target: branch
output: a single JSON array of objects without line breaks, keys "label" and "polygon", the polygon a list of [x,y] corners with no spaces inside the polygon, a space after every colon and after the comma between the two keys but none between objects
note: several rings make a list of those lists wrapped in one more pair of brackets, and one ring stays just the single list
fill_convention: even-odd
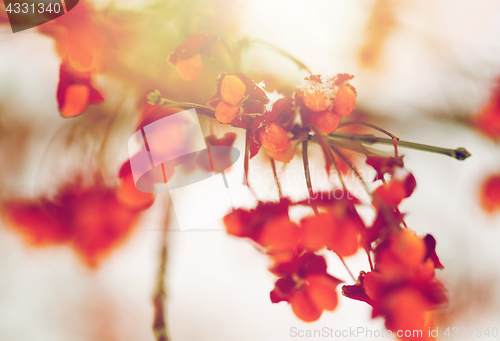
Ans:
[{"label": "branch", "polygon": [[[397,143],[398,146],[406,148],[446,155],[461,161],[466,159],[470,157],[471,155],[466,149],[462,147],[455,149],[450,149],[433,146],[417,143],[399,140]],[[394,140],[387,138],[383,138],[377,137],[373,135],[351,134],[332,134],[328,135],[330,139],[343,139],[355,141],[358,141],[369,144],[378,144],[394,145]]]},{"label": "branch", "polygon": [[167,234],[170,215],[171,203],[170,198],[167,198],[167,209],[165,217],[165,225],[162,234],[160,257],[160,264],[155,292],[153,299],[154,311],[153,331],[157,341],[169,341],[170,339],[167,326],[164,302],[166,297],[165,280],[168,256],[167,247]]},{"label": "branch", "polygon": [[[470,157],[472,154],[462,147],[455,149],[450,149],[417,143],[399,140],[397,142],[397,146],[422,151],[435,153],[449,156],[460,161],[464,160]],[[192,103],[182,103],[168,100],[161,98],[160,92],[156,91],[148,94],[148,102],[153,105],[163,105],[167,107],[176,107],[182,109],[189,109],[193,108],[198,109],[197,114],[205,116],[215,119],[215,110],[209,107]],[[393,139],[377,137],[373,135],[363,134],[347,134],[333,133],[327,136],[331,141],[334,139],[339,139],[350,140],[356,142],[361,142],[369,144],[377,144],[395,145],[395,136]],[[361,125],[371,126],[373,125],[364,124],[360,121]],[[352,122],[348,122],[344,124],[352,124]],[[317,143],[317,141],[311,140],[311,142]]]}]

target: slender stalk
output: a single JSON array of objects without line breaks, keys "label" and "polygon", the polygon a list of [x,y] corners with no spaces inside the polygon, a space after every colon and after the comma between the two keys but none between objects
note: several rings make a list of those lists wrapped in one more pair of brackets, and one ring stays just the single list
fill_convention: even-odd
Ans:
[{"label": "slender stalk", "polygon": [[246,130],[245,143],[244,164],[244,185],[246,185],[250,187],[248,179],[249,168],[250,148],[251,131],[252,130],[248,129]]},{"label": "slender stalk", "polygon": [[210,117],[215,118],[215,110],[207,106],[186,102],[173,102],[166,100],[164,100],[168,102],[164,103],[163,104],[164,99],[161,99],[160,103],[159,104],[166,108],[178,108],[193,109],[191,108],[199,109],[203,110],[201,114],[202,115]]},{"label": "slender stalk", "polygon": [[353,280],[355,283],[356,281],[356,279],[345,262],[343,257],[337,254],[337,255],[343,264],[346,269]]},{"label": "slender stalk", "polygon": [[[342,159],[355,174],[361,183],[368,195],[370,195],[373,200],[381,207],[383,207],[382,212],[387,221],[395,226],[399,225],[395,223],[384,204],[378,196],[374,196],[365,180],[361,176],[357,168],[335,145],[331,145],[332,150],[338,155],[342,158]],[[403,219],[403,223],[406,227],[406,224]]]},{"label": "slender stalk", "polygon": [[[308,140],[304,140],[302,143],[302,154],[306,183],[308,189],[309,197],[312,198],[314,193],[313,191],[310,173],[308,158]],[[311,206],[316,216],[317,214],[318,216],[319,212],[318,209],[315,203],[311,203]]]},{"label": "slender stalk", "polygon": [[342,158],[342,159],[355,174],[361,183],[367,193],[372,199],[376,204],[382,207],[382,213],[388,222],[395,226],[399,226],[399,224],[396,224],[393,219],[384,203],[380,199],[379,197],[374,195],[366,182],[361,176],[358,170],[354,164],[350,161],[341,150],[334,145],[336,144],[331,144],[331,147],[334,152]]},{"label": "slender stalk", "polygon": [[239,54],[235,53],[235,51],[230,48],[230,47],[225,40],[221,39],[220,40],[221,44],[226,52],[233,65],[233,66],[236,71],[240,71],[241,69],[241,53]]},{"label": "slender stalk", "polygon": [[354,125],[365,126],[381,132],[385,134],[391,138],[393,142],[394,148],[394,153],[395,157],[398,157],[398,145],[399,137],[380,127],[369,123],[357,121],[352,121],[350,122],[345,122],[339,125],[340,126]]},{"label": "slender stalk", "polygon": [[[334,161],[334,157],[328,143],[324,137],[323,133],[321,132],[317,126],[313,124],[308,124],[310,125],[305,126],[309,128],[315,133],[315,137],[317,141],[317,142],[321,147],[323,151],[325,160],[328,163],[329,160],[333,165]],[[309,137],[310,140],[314,140],[312,139]]]},{"label": "slender stalk", "polygon": [[354,173],[359,180],[362,185],[367,193],[371,196],[373,196],[371,191],[366,182],[362,177],[356,167],[342,151],[336,146],[332,144],[330,146],[334,153],[335,152]]},{"label": "slender stalk", "polygon": [[311,70],[302,62],[296,58],[291,55],[291,54],[280,48],[267,42],[259,40],[248,40],[249,45],[250,44],[259,44],[267,47],[271,49],[289,59],[297,65],[300,69],[304,69],[305,70],[310,74],[312,74]]},{"label": "slender stalk", "polygon": [[344,122],[339,125],[339,128],[342,127],[350,125],[354,125],[365,126],[381,132],[385,134],[391,138],[392,139],[396,138],[399,139],[397,136],[380,127],[377,126],[366,122],[356,121],[351,121],[349,122]]},{"label": "slender stalk", "polygon": [[367,157],[368,157],[374,153],[372,153],[361,143],[362,142],[357,141],[356,140],[356,144],[364,155]]},{"label": "slender stalk", "polygon": [[369,265],[372,272],[374,269],[372,258],[370,253],[369,250],[365,249],[365,253],[366,252],[369,263]]},{"label": "slender stalk", "polygon": [[344,180],[340,170],[339,169],[338,164],[335,158],[336,157],[332,157],[332,163],[337,173],[339,179],[344,190],[347,190],[347,187]]},{"label": "slender stalk", "polygon": [[394,152],[395,150],[394,155],[397,159],[398,155],[398,144],[399,138],[395,139],[397,138],[393,138]]},{"label": "slender stalk", "polygon": [[[397,146],[406,148],[446,155],[461,161],[466,159],[472,155],[465,149],[461,147],[456,149],[450,149],[433,146],[417,143],[399,140]],[[337,139],[358,140],[364,143],[371,144],[380,144],[393,145],[394,143],[392,139],[376,137],[372,135],[344,134],[330,134],[329,138],[333,139]]]},{"label": "slender stalk", "polygon": [[343,188],[345,189],[347,188],[343,178],[340,173],[338,165],[332,152],[328,144],[323,135],[317,126],[313,124],[308,125],[313,131],[316,135],[314,137],[310,137],[310,140],[319,144],[322,148],[324,155],[325,161],[328,166],[328,159],[333,164]]},{"label": "slender stalk", "polygon": [[276,168],[275,162],[273,158],[269,157],[273,173],[276,186],[278,190],[280,200],[282,197],[283,199],[283,194],[282,189],[279,178],[277,173]]},{"label": "slender stalk", "polygon": [[157,284],[153,298],[154,314],[153,331],[157,341],[170,341],[166,319],[166,315],[164,303],[166,297],[165,280],[168,256],[167,247],[167,234],[170,217],[171,203],[170,199],[168,198],[167,208],[165,216],[165,225],[161,235],[161,240],[160,263],[157,280]]}]

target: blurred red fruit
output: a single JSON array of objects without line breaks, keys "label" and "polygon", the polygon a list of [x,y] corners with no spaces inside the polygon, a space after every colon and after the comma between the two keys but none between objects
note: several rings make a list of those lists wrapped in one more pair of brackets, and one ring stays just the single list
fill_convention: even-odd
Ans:
[{"label": "blurred red fruit", "polygon": [[145,209],[149,207],[154,203],[155,197],[154,193],[146,193],[139,191],[136,187],[132,173],[130,161],[126,161],[122,166],[119,172],[120,184],[117,190],[116,195],[118,200],[123,204],[129,207],[136,209]]},{"label": "blurred red fruit", "polygon": [[93,187],[85,188],[77,183],[63,188],[54,199],[42,198],[38,200],[16,200],[6,203],[2,211],[2,215],[11,226],[23,236],[29,244],[37,246],[69,244],[89,267],[96,267],[102,260],[130,234],[137,220],[140,211],[123,205],[118,200],[113,189],[98,184]]},{"label": "blurred red fruit", "polygon": [[211,46],[217,41],[217,36],[213,34],[192,34],[169,55],[168,60],[171,64],[176,66],[180,76],[186,81],[193,81],[199,77],[203,69],[203,63],[200,54],[211,55]]},{"label": "blurred red fruit", "polygon": [[103,96],[94,88],[91,82],[91,72],[79,72],[71,68],[71,65],[62,63],[60,67],[60,78],[57,90],[57,98],[59,106],[59,110],[62,117],[68,118],[77,116],[85,112],[90,104],[101,104],[104,100]]},{"label": "blurred red fruit", "polygon": [[481,204],[484,210],[490,213],[492,213],[500,211],[500,175],[492,175],[483,182],[481,190]]}]

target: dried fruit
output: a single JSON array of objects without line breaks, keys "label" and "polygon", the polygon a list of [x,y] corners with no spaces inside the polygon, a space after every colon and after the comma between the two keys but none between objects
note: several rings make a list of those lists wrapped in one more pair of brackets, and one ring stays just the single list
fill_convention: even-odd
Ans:
[{"label": "dried fruit", "polygon": [[259,142],[267,149],[270,151],[280,151],[284,150],[288,146],[289,140],[286,132],[281,126],[274,122],[271,123],[260,129],[257,134]]},{"label": "dried fruit", "polygon": [[223,101],[220,101],[217,105],[215,109],[215,116],[217,120],[221,123],[226,124],[230,123],[237,118],[240,113],[240,107],[236,105],[232,105],[227,103]]},{"label": "dried fruit", "polygon": [[168,60],[171,64],[176,66],[180,76],[186,81],[193,81],[199,77],[203,69],[203,63],[200,54],[211,55],[211,47],[217,39],[217,36],[212,34],[192,34],[169,55]]}]

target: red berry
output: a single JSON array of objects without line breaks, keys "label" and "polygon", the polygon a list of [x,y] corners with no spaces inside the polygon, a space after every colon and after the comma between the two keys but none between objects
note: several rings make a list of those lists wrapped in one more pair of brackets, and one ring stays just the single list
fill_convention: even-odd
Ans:
[{"label": "red berry", "polygon": [[192,81],[196,79],[201,73],[203,68],[202,59],[199,53],[188,59],[178,59],[175,65],[181,77],[186,81]]},{"label": "red berry", "polygon": [[329,134],[336,130],[340,124],[341,116],[334,112],[326,111],[321,111],[323,112],[311,113],[310,122],[318,127],[321,132],[325,134]]},{"label": "red berry", "polygon": [[215,116],[218,121],[225,124],[232,122],[233,120],[237,118],[240,112],[240,107],[236,105],[232,105],[227,103],[223,101],[220,101],[217,105],[215,109]]},{"label": "red berry", "polygon": [[304,103],[305,106],[309,109],[315,112],[321,112],[327,110],[328,106],[328,99],[326,95],[321,91],[317,90],[313,91],[304,91],[302,95],[302,99]]},{"label": "red berry", "polygon": [[237,105],[243,98],[246,93],[247,89],[245,85],[237,76],[233,75],[226,75],[222,81],[221,88],[221,96],[223,101],[229,104],[233,105]]},{"label": "red berry", "polygon": [[287,148],[289,141],[287,133],[280,125],[275,122],[272,122],[263,128],[259,129],[257,133],[259,141],[264,147],[270,151],[281,151]]},{"label": "red berry", "polygon": [[351,85],[347,84],[343,84],[339,86],[339,87],[335,96],[333,100],[333,110],[339,115],[344,116],[349,116],[354,109],[356,105],[356,94]]}]

